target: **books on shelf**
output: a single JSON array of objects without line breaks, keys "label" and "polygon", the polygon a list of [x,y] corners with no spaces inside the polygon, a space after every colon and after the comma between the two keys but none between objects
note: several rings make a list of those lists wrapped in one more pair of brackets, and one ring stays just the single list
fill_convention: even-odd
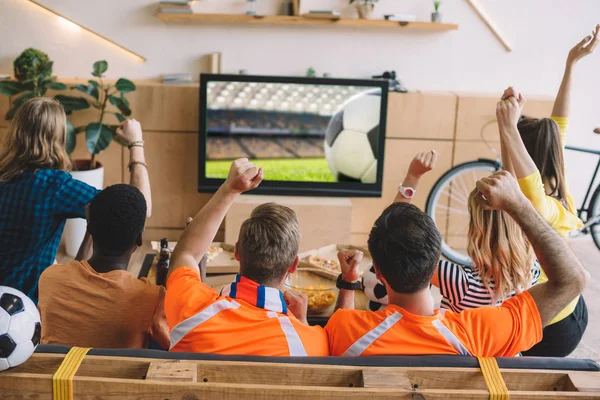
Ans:
[{"label": "books on shelf", "polygon": [[165,13],[192,13],[190,2],[186,0],[167,0],[159,2],[159,11]]},{"label": "books on shelf", "polygon": [[416,15],[412,14],[390,14],[384,16],[386,20],[390,21],[407,22],[414,22],[417,20]]},{"label": "books on shelf", "polygon": [[192,83],[193,81],[191,74],[187,73],[181,73],[177,74],[173,74],[163,75],[162,80],[163,78],[163,83],[167,84],[180,83]]},{"label": "books on shelf", "polygon": [[336,11],[328,10],[312,10],[307,13],[303,14],[302,17],[316,19],[325,19],[336,20],[340,18],[340,12]]},{"label": "books on shelf", "polygon": [[166,5],[177,6],[182,5],[189,6],[190,0],[163,0],[158,3],[161,5]]},{"label": "books on shelf", "polygon": [[179,13],[184,14],[188,14],[193,12],[191,8],[190,9],[176,8],[161,8],[158,10],[162,13],[170,13],[175,14]]}]

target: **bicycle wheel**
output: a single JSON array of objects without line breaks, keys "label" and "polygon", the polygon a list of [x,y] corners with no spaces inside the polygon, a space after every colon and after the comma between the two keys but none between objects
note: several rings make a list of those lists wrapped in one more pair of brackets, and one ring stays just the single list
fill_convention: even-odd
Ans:
[{"label": "bicycle wheel", "polygon": [[[592,198],[588,211],[587,215],[588,221],[596,218],[600,218],[600,184],[596,189]],[[600,219],[597,222],[590,226],[590,231],[595,244],[600,251]]]},{"label": "bicycle wheel", "polygon": [[498,171],[501,167],[500,163],[492,160],[482,159],[460,164],[447,171],[434,185],[428,197],[426,205],[426,212],[434,221],[443,237],[442,250],[443,256],[453,262],[464,265],[471,265],[471,261],[467,253],[467,239],[469,219],[468,201],[469,195],[474,188],[477,181]]}]

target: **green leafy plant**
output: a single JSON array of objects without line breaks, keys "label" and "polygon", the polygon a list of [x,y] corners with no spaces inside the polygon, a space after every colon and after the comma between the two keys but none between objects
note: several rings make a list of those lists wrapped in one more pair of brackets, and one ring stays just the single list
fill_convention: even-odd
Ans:
[{"label": "green leafy plant", "polygon": [[440,1],[434,1],[434,8],[436,13],[440,12],[439,11],[439,7],[441,6],[442,2]]},{"label": "green leafy plant", "polygon": [[[47,54],[37,49],[29,48],[22,52],[20,56],[13,62],[15,80],[4,80],[0,81],[0,94],[6,95],[11,97],[11,106],[5,117],[7,121],[12,119],[17,109],[25,102],[31,98],[45,96],[48,90],[60,91],[68,89],[66,85],[57,81],[56,77],[52,76],[52,71],[53,63],[49,58]],[[63,96],[70,101],[68,104],[63,103],[65,110],[68,114],[75,110],[87,108],[89,105],[85,99],[79,99],[68,96]],[[67,128],[72,129],[72,127],[69,123]]]},{"label": "green leafy plant", "polygon": [[[117,125],[109,125],[104,122],[107,115],[111,114],[115,115],[119,122],[123,122],[131,113],[125,94],[136,90],[135,84],[129,80],[122,78],[118,79],[115,84],[105,84],[102,79],[108,68],[108,63],[104,61],[98,61],[93,64],[92,75],[98,79],[89,79],[87,85],[81,84],[76,85],[72,88],[85,94],[88,98],[83,98],[88,104],[87,108],[92,107],[98,110],[98,116],[95,121],[79,127],[67,133],[67,151],[70,155],[76,146],[76,135],[85,132],[86,146],[91,156],[89,169],[96,169],[96,155],[107,148],[116,136]],[[73,100],[58,94],[57,100],[68,103]]]},{"label": "green leafy plant", "polygon": [[313,67],[309,67],[306,72],[306,77],[316,77],[316,71]]}]

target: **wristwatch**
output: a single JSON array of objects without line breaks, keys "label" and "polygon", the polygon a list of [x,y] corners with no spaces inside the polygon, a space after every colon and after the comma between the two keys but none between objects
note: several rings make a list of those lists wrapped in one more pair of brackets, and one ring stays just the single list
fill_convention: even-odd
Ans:
[{"label": "wristwatch", "polygon": [[345,281],[342,278],[342,274],[340,274],[337,279],[336,283],[336,287],[339,289],[350,290],[360,290],[362,287],[360,280],[357,281],[353,283]]},{"label": "wristwatch", "polygon": [[398,190],[402,196],[406,198],[407,199],[412,199],[414,196],[416,192],[416,191],[414,188],[410,187],[406,187],[401,184],[400,183]]}]

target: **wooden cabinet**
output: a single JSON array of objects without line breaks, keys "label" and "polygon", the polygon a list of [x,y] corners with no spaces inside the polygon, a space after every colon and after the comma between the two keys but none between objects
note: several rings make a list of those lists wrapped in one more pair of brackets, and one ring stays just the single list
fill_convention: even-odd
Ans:
[{"label": "wooden cabinet", "polygon": [[388,100],[387,138],[437,139],[453,140],[454,136],[454,123],[456,114],[457,96],[448,92],[439,92],[431,93],[415,92],[402,94],[398,93],[390,93]]},{"label": "wooden cabinet", "polygon": [[[198,176],[197,170],[198,162],[198,138],[196,133],[163,132],[145,131],[144,134],[146,159],[149,169],[153,203],[153,216],[148,220],[147,228],[184,229],[187,216],[194,216],[205,203],[212,197],[207,194],[199,194],[197,190]],[[123,161],[126,167],[128,161],[128,153]]]},{"label": "wooden cabinet", "polygon": [[[391,203],[414,155],[419,151],[435,149],[441,154],[438,168],[423,177],[412,203],[423,209],[431,187],[451,166],[482,157],[496,159],[500,151],[495,113],[498,95],[440,92],[415,92],[406,94],[390,93],[388,102],[387,133],[382,198],[352,198],[351,229],[350,241],[354,244],[364,245],[373,223],[385,207]],[[199,84],[166,85],[156,82],[138,81],[136,91],[127,95],[133,112],[132,116],[141,122],[144,132],[146,156],[150,174],[153,202],[153,214],[147,225],[146,238],[154,240],[164,236],[176,241],[185,225],[186,217],[194,215],[212,196],[197,193]],[[114,143],[97,158],[106,166],[105,185],[129,181],[128,165],[130,152]],[[553,99],[532,97],[528,100],[525,110],[526,115],[538,117],[550,116]],[[71,121],[78,126],[93,120],[95,109],[73,114]],[[74,154],[75,158],[88,158],[82,135]],[[7,112],[9,104],[8,97],[0,96],[0,117]],[[0,119],[0,137],[6,129],[7,122]],[[498,153],[494,153],[482,140],[482,132],[484,138]],[[72,85],[82,80],[60,80]],[[450,227],[441,225],[439,230],[448,231]],[[323,238],[322,246],[332,242]],[[116,123],[112,116],[107,122]],[[222,240],[222,230],[217,239]]]}]

